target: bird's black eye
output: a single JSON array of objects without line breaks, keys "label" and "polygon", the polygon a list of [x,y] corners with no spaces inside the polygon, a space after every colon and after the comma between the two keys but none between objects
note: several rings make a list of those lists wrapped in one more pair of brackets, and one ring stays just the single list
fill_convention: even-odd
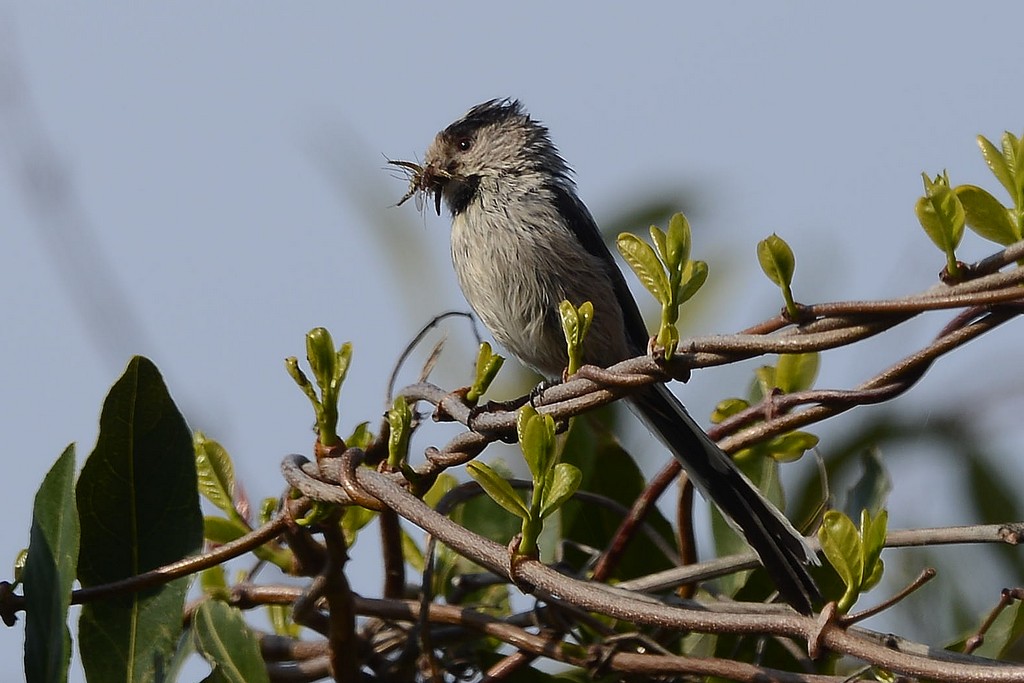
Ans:
[{"label": "bird's black eye", "polygon": [[464,152],[470,150],[472,146],[472,139],[468,137],[463,137],[456,141],[456,145],[459,150]]}]

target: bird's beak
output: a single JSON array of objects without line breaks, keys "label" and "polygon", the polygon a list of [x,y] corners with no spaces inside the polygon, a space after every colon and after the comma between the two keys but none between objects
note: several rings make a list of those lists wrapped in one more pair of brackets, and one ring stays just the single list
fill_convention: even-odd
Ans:
[{"label": "bird's beak", "polygon": [[439,186],[435,186],[433,189],[434,194],[435,206],[436,215],[440,216],[441,214],[442,193]]},{"label": "bird's beak", "polygon": [[420,185],[423,190],[433,194],[435,210],[439,217],[441,214],[441,207],[444,188],[452,177],[450,173],[432,164],[428,164],[423,169],[420,175]]}]

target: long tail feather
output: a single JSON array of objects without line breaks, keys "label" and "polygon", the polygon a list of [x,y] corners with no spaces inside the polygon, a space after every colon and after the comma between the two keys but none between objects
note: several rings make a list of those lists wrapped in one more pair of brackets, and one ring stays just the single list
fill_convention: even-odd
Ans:
[{"label": "long tail feather", "polygon": [[673,453],[696,485],[742,533],[775,583],[782,597],[799,612],[810,615],[812,602],[820,599],[820,594],[807,569],[808,562],[816,562],[815,556],[805,540],[775,506],[765,498],[724,452],[704,433],[665,385],[656,385],[630,399],[631,407]]}]

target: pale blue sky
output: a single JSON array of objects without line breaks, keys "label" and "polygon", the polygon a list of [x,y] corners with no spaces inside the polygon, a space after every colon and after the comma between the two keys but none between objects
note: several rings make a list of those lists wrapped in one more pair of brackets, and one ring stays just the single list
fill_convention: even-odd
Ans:
[{"label": "pale blue sky", "polygon": [[[417,158],[437,131],[479,100],[514,95],[551,128],[553,139],[576,170],[582,196],[600,221],[648,190],[682,189],[701,197],[691,211],[697,256],[709,262],[720,293],[708,298],[690,333],[730,332],[776,312],[778,296],[757,269],[753,245],[773,230],[786,237],[798,255],[797,296],[805,301],[887,297],[931,286],[944,260],[930,248],[912,213],[923,170],[994,188],[973,139],[1024,127],[1017,3],[635,3],[608,11],[566,3],[331,3],[99,4],[22,2],[0,6],[0,103],[0,161],[0,433],[4,434],[7,474],[0,481],[6,514],[0,533],[0,567],[27,543],[32,493],[66,444],[77,441],[80,464],[93,446],[101,400],[133,352],[153,358],[189,419],[226,445],[254,498],[281,492],[277,464],[285,453],[309,450],[311,411],[282,368],[283,357],[303,354],[303,334],[319,324],[355,345],[355,361],[342,408],[345,426],[380,415],[387,372],[413,331],[442,309],[465,308],[447,261],[447,220],[390,206],[406,189],[384,169],[384,158]],[[990,382],[1012,403],[981,425],[999,429],[1021,402],[1015,364],[1020,326],[1013,324],[941,364],[900,406],[945,406],[957,384],[976,398]],[[847,387],[924,342],[946,317],[899,332],[895,340],[824,358],[822,385]],[[705,416],[716,399],[743,392],[750,367],[702,372],[684,392],[695,415]],[[25,193],[24,167],[60,170],[66,205],[41,209]],[[893,526],[968,522],[954,508],[932,509],[913,502],[893,509]],[[897,497],[957,477],[909,466],[893,462]],[[20,662],[21,627],[0,634],[0,662]],[[970,235],[962,252],[967,261],[994,249]],[[371,571],[354,579],[360,590],[372,594],[380,577]],[[1009,446],[1021,438],[1020,428],[1001,439]],[[394,275],[397,255],[406,280]]]}]

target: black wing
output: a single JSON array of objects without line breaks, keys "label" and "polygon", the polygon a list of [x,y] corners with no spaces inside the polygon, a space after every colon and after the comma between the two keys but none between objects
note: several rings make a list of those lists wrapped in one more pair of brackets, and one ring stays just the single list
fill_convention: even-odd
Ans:
[{"label": "black wing", "polygon": [[568,189],[560,185],[554,185],[551,189],[557,210],[585,250],[602,261],[612,282],[617,301],[622,312],[627,341],[630,345],[634,354],[639,355],[646,352],[650,336],[646,328],[642,315],[621,271],[617,265],[588,209],[576,195]]}]

